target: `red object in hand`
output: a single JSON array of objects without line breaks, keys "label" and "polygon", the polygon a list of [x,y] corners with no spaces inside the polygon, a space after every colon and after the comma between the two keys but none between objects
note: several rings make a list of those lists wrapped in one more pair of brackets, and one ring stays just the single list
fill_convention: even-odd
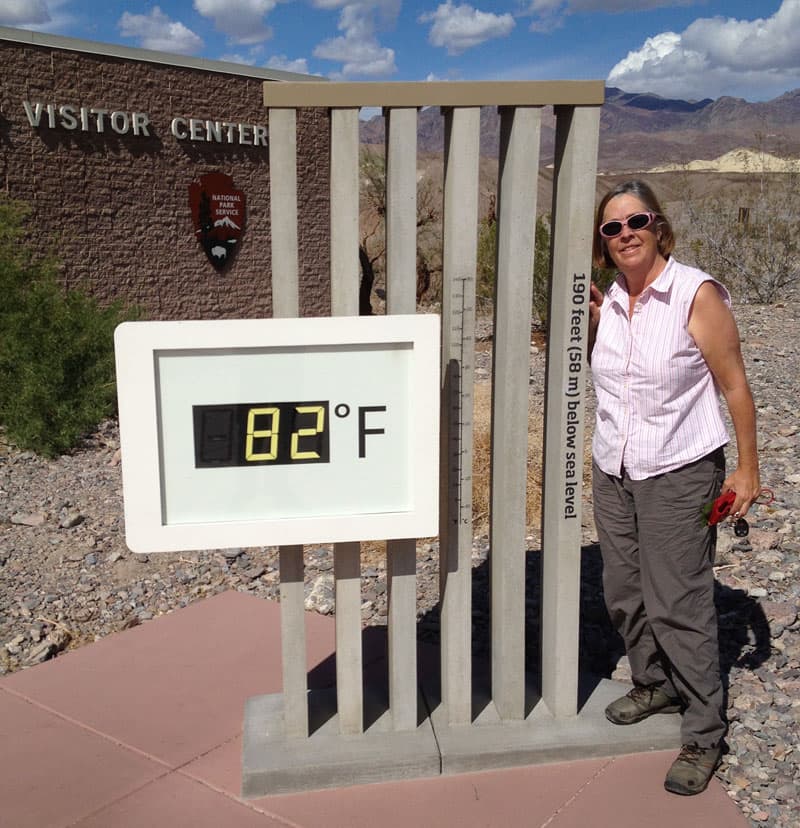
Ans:
[{"label": "red object in hand", "polygon": [[737,494],[733,491],[729,490],[711,503],[706,506],[704,510],[707,520],[707,524],[711,526],[715,525],[728,516],[735,500]]}]

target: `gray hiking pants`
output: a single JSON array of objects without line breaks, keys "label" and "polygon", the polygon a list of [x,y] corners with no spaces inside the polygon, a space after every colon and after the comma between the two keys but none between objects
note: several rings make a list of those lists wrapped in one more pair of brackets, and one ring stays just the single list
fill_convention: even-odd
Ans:
[{"label": "gray hiking pants", "polygon": [[718,496],[725,473],[724,453],[721,448],[701,459],[682,468],[643,480],[631,480],[625,472],[621,478],[604,473],[593,463],[593,504],[603,560],[603,580],[605,600],[612,623],[624,640],[635,685],[658,685],[668,695],[681,698],[685,705],[681,729],[682,743],[709,747],[717,745],[726,732],[723,689],[720,676],[717,622],[713,596],[713,564],[716,530],[707,526],[700,513],[703,505]]}]

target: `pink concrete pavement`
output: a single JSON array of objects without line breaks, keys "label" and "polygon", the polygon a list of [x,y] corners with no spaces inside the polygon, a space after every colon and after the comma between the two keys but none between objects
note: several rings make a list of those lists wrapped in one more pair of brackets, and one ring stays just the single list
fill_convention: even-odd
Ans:
[{"label": "pink concrete pavement", "polygon": [[[661,783],[674,753],[660,752],[379,784],[245,800],[239,798],[241,775],[241,735],[245,700],[252,695],[280,692],[280,606],[242,593],[228,592],[0,680],[0,827],[5,828],[229,828],[267,826],[290,828],[460,827],[639,828],[735,828],[749,824],[716,780],[703,795],[687,798],[666,794]],[[311,686],[331,683],[333,676],[334,621],[310,613],[307,617],[308,662]]]}]

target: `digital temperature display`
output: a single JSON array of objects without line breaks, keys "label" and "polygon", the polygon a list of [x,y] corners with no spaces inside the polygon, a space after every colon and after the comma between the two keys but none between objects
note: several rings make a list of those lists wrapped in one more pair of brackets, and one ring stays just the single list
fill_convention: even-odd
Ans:
[{"label": "digital temperature display", "polygon": [[125,322],[115,332],[126,539],[131,549],[140,553],[426,537],[438,530],[440,322],[436,315]]},{"label": "digital temperature display", "polygon": [[198,405],[192,406],[195,468],[214,468],[234,466],[281,465],[307,463],[328,463],[330,458],[329,423],[329,401],[305,401],[301,402],[267,402],[221,405]]}]

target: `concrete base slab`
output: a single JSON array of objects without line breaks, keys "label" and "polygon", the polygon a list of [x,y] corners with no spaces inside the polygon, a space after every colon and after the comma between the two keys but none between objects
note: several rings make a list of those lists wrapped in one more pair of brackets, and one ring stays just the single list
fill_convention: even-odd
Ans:
[{"label": "concrete base slab", "polygon": [[615,726],[604,717],[605,706],[630,689],[630,685],[603,679],[585,691],[586,700],[577,716],[567,719],[555,719],[539,700],[524,721],[501,721],[492,702],[477,703],[481,710],[471,725],[449,726],[444,708],[440,703],[415,731],[394,732],[386,705],[364,699],[368,722],[371,709],[374,721],[362,734],[347,736],[340,735],[334,690],[313,690],[309,692],[310,737],[302,739],[285,737],[283,721],[283,696],[279,694],[252,697],[246,703],[242,761],[242,796],[247,798],[352,785],[453,774],[677,748],[680,744],[680,715],[658,715],[631,726]]},{"label": "concrete base slab", "polygon": [[614,725],[605,718],[604,710],[609,703],[630,690],[630,685],[603,679],[592,690],[577,716],[567,719],[555,719],[540,700],[524,721],[501,721],[491,703],[486,704],[471,726],[448,726],[445,709],[440,705],[433,711],[432,720],[441,753],[442,773],[449,774],[580,759],[604,757],[653,750],[661,750],[680,747],[680,715],[657,715],[635,725],[625,726]]},{"label": "concrete base slab", "polygon": [[[247,798],[384,781],[439,776],[441,772],[440,757],[430,719],[426,717],[414,731],[394,732],[387,706],[365,703],[366,719],[370,721],[370,707],[380,711],[362,734],[347,736],[340,735],[334,690],[310,690],[309,695],[309,725],[312,735],[303,739],[286,737],[284,731],[282,693],[248,698],[245,709],[242,761],[242,797]],[[425,709],[420,698],[419,710]]]}]

